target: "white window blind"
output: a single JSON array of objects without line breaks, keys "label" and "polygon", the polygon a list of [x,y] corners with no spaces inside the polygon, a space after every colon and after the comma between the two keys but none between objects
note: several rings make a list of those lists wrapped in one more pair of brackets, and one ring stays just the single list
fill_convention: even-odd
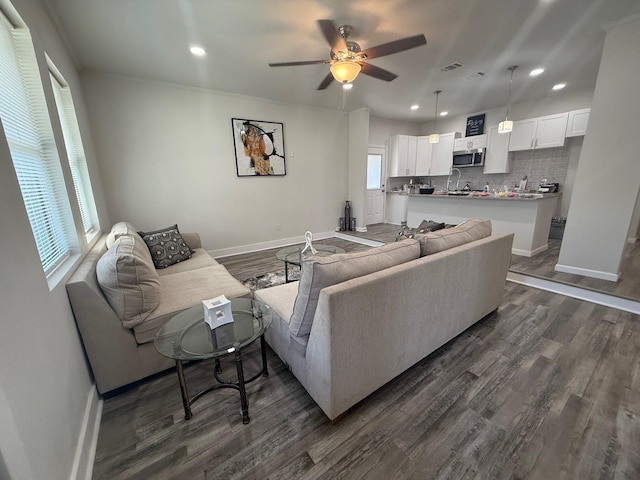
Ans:
[{"label": "white window blind", "polygon": [[15,28],[0,10],[0,76],[2,83],[0,90],[0,116],[26,209],[45,274],[49,276],[69,255],[72,249],[77,246],[70,207],[49,118],[34,50],[29,32],[25,27]]},{"label": "white window blind", "polygon": [[85,236],[90,237],[98,230],[98,219],[85,155],[74,106],[69,86],[64,81],[59,79],[60,73],[49,72],[52,84],[57,108],[63,133],[64,141],[73,181],[75,192],[81,215]]}]

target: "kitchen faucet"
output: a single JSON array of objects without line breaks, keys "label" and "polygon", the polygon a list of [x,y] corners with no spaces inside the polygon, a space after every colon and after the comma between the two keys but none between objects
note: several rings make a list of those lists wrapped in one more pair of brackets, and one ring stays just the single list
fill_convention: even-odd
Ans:
[{"label": "kitchen faucet", "polygon": [[454,171],[457,171],[458,175],[456,182],[456,191],[459,190],[459,184],[461,173],[461,172],[458,168],[452,167],[448,176],[446,187],[446,191],[449,191],[449,188],[451,180],[451,176]]}]

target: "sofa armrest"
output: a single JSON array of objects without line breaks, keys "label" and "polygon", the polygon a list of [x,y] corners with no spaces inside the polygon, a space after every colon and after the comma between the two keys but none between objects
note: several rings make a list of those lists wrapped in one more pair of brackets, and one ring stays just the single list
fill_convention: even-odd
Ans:
[{"label": "sofa armrest", "polygon": [[187,245],[192,251],[198,248],[202,248],[201,239],[199,233],[193,232],[188,232],[186,233],[180,232],[180,234]]}]

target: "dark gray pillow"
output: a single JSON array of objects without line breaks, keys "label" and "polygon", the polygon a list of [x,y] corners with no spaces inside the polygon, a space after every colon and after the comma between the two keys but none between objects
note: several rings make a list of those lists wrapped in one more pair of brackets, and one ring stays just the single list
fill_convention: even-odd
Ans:
[{"label": "dark gray pillow", "polygon": [[192,254],[190,249],[185,242],[179,232],[177,224],[160,230],[149,232],[138,232],[145,242],[150,252],[155,268],[159,269],[168,267],[180,262],[191,258]]},{"label": "dark gray pillow", "polygon": [[423,220],[416,230],[417,230],[416,234],[417,233],[423,234],[424,233],[436,231],[445,228],[445,223],[440,223],[430,220]]}]

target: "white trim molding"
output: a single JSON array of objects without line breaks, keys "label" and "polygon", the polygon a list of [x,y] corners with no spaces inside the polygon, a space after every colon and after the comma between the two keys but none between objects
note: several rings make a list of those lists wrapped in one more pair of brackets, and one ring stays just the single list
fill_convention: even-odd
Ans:
[{"label": "white trim molding", "polygon": [[[207,251],[214,258],[218,258],[248,253],[286,246],[305,242],[305,238],[303,234],[300,236],[292,237],[264,242],[249,244],[237,247],[226,248]],[[336,232],[329,232],[313,233],[313,238],[317,240],[329,238],[333,238],[335,233]]]},{"label": "white trim molding", "polygon": [[78,440],[74,461],[70,475],[70,480],[91,480],[93,475],[93,470],[103,407],[103,400],[99,398],[97,391],[96,386],[92,385],[87,397],[87,401],[82,425]]},{"label": "white trim molding", "polygon": [[615,282],[619,280],[620,274],[614,274],[606,272],[599,271],[559,264],[555,264],[555,270],[559,272],[579,275]]}]

